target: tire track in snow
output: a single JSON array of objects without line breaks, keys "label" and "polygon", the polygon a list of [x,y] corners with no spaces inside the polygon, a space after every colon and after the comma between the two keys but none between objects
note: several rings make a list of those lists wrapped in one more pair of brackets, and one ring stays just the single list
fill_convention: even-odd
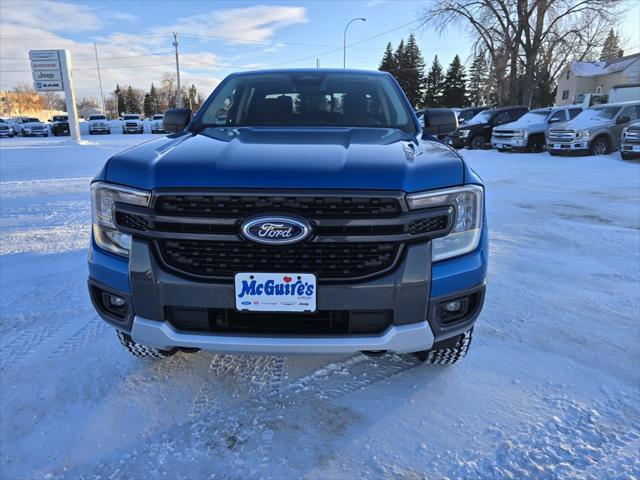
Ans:
[{"label": "tire track in snow", "polygon": [[11,337],[9,341],[0,348],[0,369],[4,369],[7,365],[19,362],[35,354],[38,349],[47,342],[61,330],[64,325],[60,322],[53,322],[55,323],[23,330],[16,335]]},{"label": "tire track in snow", "polygon": [[80,350],[88,346],[91,340],[93,340],[105,333],[107,329],[107,324],[99,318],[94,317],[78,330],[51,353],[50,358],[57,358]]}]

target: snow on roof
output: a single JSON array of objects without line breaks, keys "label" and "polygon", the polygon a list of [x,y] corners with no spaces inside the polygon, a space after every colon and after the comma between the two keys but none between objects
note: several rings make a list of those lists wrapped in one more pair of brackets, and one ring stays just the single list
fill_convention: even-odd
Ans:
[{"label": "snow on roof", "polygon": [[640,59],[640,53],[624,57],[605,61],[593,62],[581,62],[575,61],[570,63],[570,68],[576,76],[583,77],[589,77],[609,74],[625,70],[630,65]]}]

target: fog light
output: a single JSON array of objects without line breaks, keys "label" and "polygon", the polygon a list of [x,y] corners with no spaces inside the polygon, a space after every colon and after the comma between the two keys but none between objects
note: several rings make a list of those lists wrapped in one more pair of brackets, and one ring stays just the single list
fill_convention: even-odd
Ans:
[{"label": "fog light", "polygon": [[109,299],[110,306],[121,307],[125,305],[125,299],[121,297],[114,295],[109,295],[108,297]]},{"label": "fog light", "polygon": [[445,303],[444,308],[444,310],[448,313],[454,313],[459,312],[462,308],[462,302],[458,300],[459,301],[454,301]]}]

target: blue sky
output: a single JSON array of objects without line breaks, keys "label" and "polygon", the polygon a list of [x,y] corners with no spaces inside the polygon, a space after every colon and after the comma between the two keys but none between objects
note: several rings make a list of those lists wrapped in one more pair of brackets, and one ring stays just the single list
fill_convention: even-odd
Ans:
[{"label": "blue sky", "polygon": [[[348,67],[376,69],[388,40],[395,45],[413,31],[428,64],[436,53],[446,66],[457,52],[465,62],[471,53],[471,40],[460,28],[453,28],[442,34],[415,21],[426,2],[422,0],[364,0],[354,1],[332,0],[262,2],[238,1],[50,1],[28,1],[0,0],[1,37],[0,46],[0,89],[10,88],[18,83],[30,83],[29,65],[26,61],[28,49],[68,48],[72,54],[78,96],[98,96],[98,83],[92,42],[97,42],[105,91],[112,91],[116,83],[128,84],[147,89],[152,81],[158,84],[164,72],[175,72],[171,32],[180,32],[181,73],[185,83],[193,83],[206,94],[228,73],[242,69],[281,67],[315,67],[317,58],[323,68],[342,66],[342,40],[344,25],[353,17],[365,17],[367,22],[354,22],[349,30],[347,43],[363,42],[348,48],[347,56]],[[632,22],[623,29],[623,35],[635,37],[635,51],[639,50],[637,31]],[[640,10],[637,4],[627,19],[640,18]]]}]

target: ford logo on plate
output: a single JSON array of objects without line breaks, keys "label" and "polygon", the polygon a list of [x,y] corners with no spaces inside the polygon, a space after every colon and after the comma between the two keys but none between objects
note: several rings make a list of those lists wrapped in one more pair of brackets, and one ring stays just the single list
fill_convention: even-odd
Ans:
[{"label": "ford logo on plate", "polygon": [[304,219],[281,216],[261,216],[249,219],[244,222],[241,230],[244,237],[256,243],[279,245],[290,244],[302,241],[310,235],[311,231],[309,224]]}]

